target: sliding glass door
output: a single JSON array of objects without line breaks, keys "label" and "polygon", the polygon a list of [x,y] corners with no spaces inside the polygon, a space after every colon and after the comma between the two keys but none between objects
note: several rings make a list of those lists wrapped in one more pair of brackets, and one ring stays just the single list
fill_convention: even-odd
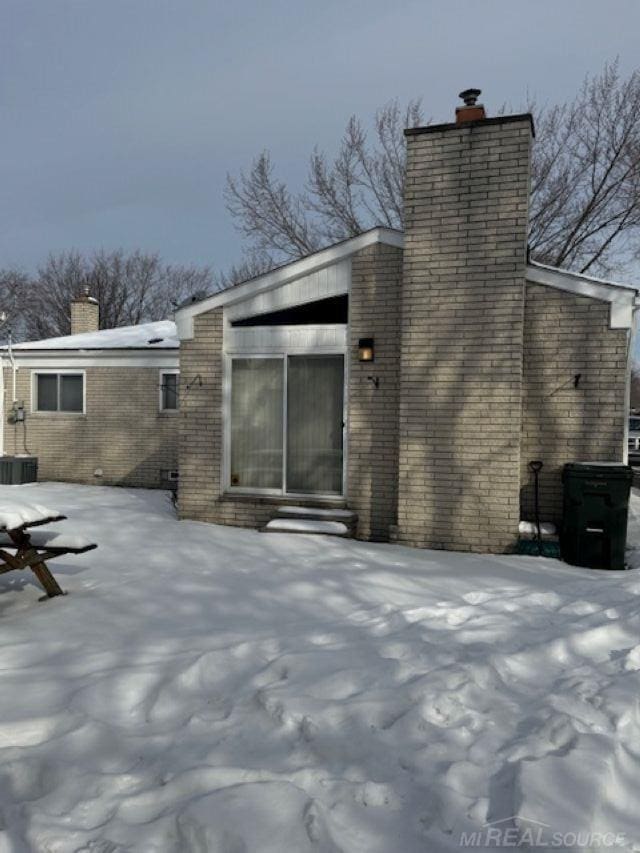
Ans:
[{"label": "sliding glass door", "polygon": [[344,377],[343,356],[292,356],[288,357],[286,483],[288,492],[308,494],[342,494],[343,462],[343,395]]},{"label": "sliding glass door", "polygon": [[341,495],[343,490],[344,359],[342,355],[233,358],[231,374],[230,438],[230,487],[252,491],[269,491],[297,494]]}]

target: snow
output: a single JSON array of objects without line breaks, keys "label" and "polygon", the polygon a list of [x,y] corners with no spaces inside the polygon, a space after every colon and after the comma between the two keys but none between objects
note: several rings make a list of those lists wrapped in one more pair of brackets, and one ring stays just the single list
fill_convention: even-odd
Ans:
[{"label": "snow", "polygon": [[597,572],[538,557],[467,555],[364,543],[342,538],[273,534],[176,520],[167,493],[52,484],[0,487],[1,502],[14,497],[60,507],[70,519],[55,526],[98,543],[98,549],[81,556],[56,559],[51,568],[69,595],[40,604],[41,589],[29,572],[0,575],[0,851],[63,853],[382,853],[460,850],[461,835],[495,821],[508,828],[545,825],[549,832],[612,832],[623,838],[617,849],[637,850],[640,825],[637,803],[640,765],[640,496],[632,498],[630,572]]},{"label": "snow", "polygon": [[41,350],[96,349],[155,349],[178,348],[179,344],[175,322],[167,320],[136,325],[41,340],[13,344],[13,350]]},{"label": "snow", "polygon": [[295,506],[280,506],[277,511],[279,516],[305,517],[337,519],[352,520],[355,516],[353,511],[339,508],[329,509]]},{"label": "snow", "polygon": [[347,526],[341,522],[322,520],[318,520],[299,518],[279,518],[268,522],[265,529],[268,531],[326,534],[343,536],[349,532]]},{"label": "snow", "polygon": [[[537,536],[538,530],[536,522],[520,521],[519,526],[519,531],[520,535]],[[540,534],[544,536],[551,536],[556,535],[556,526],[550,522],[540,522]]]},{"label": "snow", "polygon": [[[88,539],[67,533],[62,533],[55,530],[41,529],[35,530],[28,530],[29,540],[32,545],[41,548],[46,548],[67,549],[71,551],[87,549],[94,545]],[[0,547],[15,547],[15,544],[7,534],[0,533]]]},{"label": "snow", "polygon": [[9,491],[5,488],[0,488],[0,530],[12,530],[27,525],[41,523],[45,521],[59,518],[63,514],[39,503],[25,502],[14,498],[15,492]]}]

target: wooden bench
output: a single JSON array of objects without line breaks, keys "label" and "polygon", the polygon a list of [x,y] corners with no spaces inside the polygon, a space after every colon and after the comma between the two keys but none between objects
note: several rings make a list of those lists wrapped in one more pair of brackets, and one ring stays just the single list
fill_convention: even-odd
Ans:
[{"label": "wooden bench", "polygon": [[0,506],[0,574],[11,571],[29,568],[33,571],[49,598],[65,594],[47,567],[47,561],[68,554],[81,554],[96,548],[96,544],[77,536],[46,529],[35,530],[30,529],[65,519],[65,516],[40,506],[21,503]]}]

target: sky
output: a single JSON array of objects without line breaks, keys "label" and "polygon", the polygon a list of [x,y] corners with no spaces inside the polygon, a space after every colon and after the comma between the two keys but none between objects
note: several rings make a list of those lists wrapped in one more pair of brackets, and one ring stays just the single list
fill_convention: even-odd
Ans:
[{"label": "sky", "polygon": [[584,77],[618,55],[624,73],[638,65],[637,36],[640,31],[639,0],[399,0],[226,0],[0,0],[0,266],[35,270],[49,252],[120,247],[158,252],[167,263],[206,264],[221,270],[242,259],[243,242],[223,204],[226,173],[238,174],[262,149],[270,149],[279,174],[295,188],[303,183],[309,153],[316,144],[331,154],[351,113],[369,117],[387,100],[422,97],[425,114],[434,121],[451,121],[461,88],[478,87],[489,114],[506,102],[521,110],[530,94],[549,104],[573,96]]}]

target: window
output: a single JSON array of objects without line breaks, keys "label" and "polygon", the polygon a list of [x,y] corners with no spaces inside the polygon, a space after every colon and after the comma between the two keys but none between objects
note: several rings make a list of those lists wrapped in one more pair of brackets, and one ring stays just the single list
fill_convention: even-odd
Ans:
[{"label": "window", "polygon": [[341,495],[342,491],[343,463],[344,367],[343,355],[323,355],[272,357],[236,357],[231,359],[231,384],[229,429],[230,447],[228,484],[231,488],[297,494]]},{"label": "window", "polygon": [[179,399],[179,374],[174,371],[163,371],[160,376],[161,380],[160,387],[160,407],[161,411],[174,411],[178,409]]},{"label": "window", "polygon": [[238,320],[232,322],[232,327],[243,327],[293,325],[342,324],[348,324],[348,295],[340,295],[332,297]]},{"label": "window", "polygon": [[34,412],[53,412],[84,413],[84,373],[36,373],[35,378],[35,401]]}]

